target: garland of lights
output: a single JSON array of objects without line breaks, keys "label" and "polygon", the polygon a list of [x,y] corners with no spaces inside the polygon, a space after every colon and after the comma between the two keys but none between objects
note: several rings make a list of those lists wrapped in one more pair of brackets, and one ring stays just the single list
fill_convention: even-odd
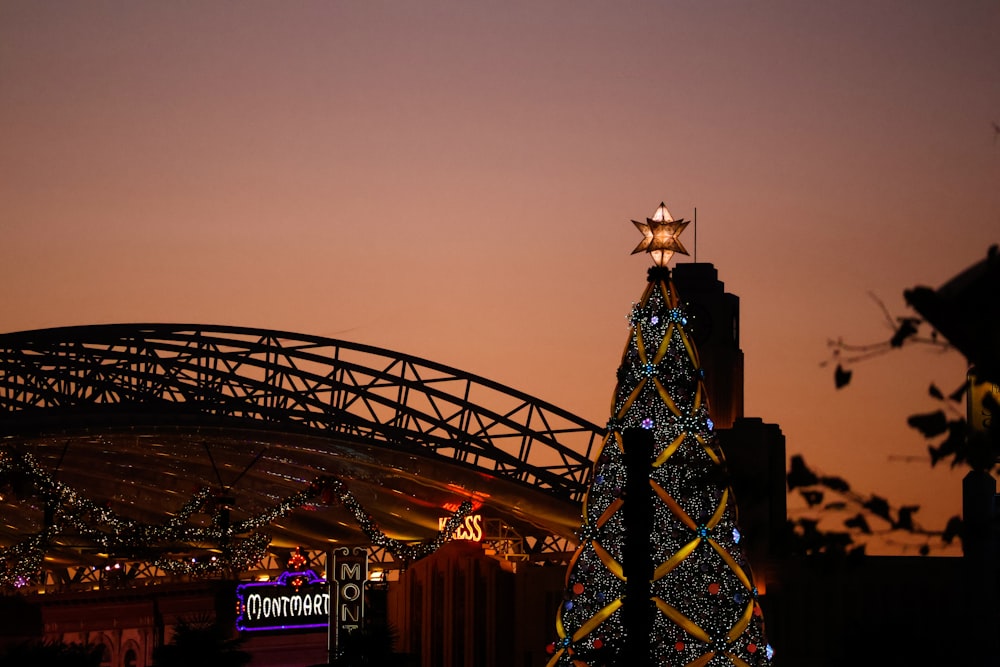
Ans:
[{"label": "garland of lights", "polygon": [[263,559],[270,542],[270,537],[263,533],[255,532],[245,538],[237,539],[221,546],[220,554],[201,559],[195,558],[184,560],[160,558],[151,561],[152,565],[168,573],[182,575],[205,575],[221,570],[240,572],[248,570]]},{"label": "garland of lights", "polygon": [[42,566],[45,549],[55,531],[52,526],[43,531],[5,549],[0,549],[0,586],[19,588],[29,584],[36,577]]},{"label": "garland of lights", "polygon": [[270,537],[258,530],[321,495],[332,494],[352,515],[362,531],[374,545],[385,549],[396,559],[406,564],[431,554],[451,537],[472,509],[472,502],[464,501],[433,539],[411,544],[388,537],[340,480],[327,476],[317,478],[303,490],[289,496],[265,512],[227,527],[216,513],[209,528],[186,525],[191,516],[203,508],[211,495],[211,488],[201,489],[173,516],[163,524],[146,524],[119,516],[108,508],[93,502],[51,476],[27,453],[15,455],[6,447],[0,450],[0,473],[19,476],[31,484],[46,508],[46,523],[41,532],[9,547],[0,549],[0,587],[20,588],[37,579],[48,547],[56,536],[69,527],[110,553],[149,550],[168,543],[210,544],[217,547],[217,554],[201,558],[156,558],[149,563],[167,573],[182,575],[203,575],[222,570],[245,571],[261,561],[270,543]]},{"label": "garland of lights", "polygon": [[430,555],[448,541],[461,524],[464,519],[474,508],[469,500],[463,501],[434,538],[416,543],[408,543],[388,537],[379,527],[361,505],[339,480],[332,480],[330,487],[344,507],[350,511],[358,525],[374,546],[386,549],[395,559],[407,564]]}]

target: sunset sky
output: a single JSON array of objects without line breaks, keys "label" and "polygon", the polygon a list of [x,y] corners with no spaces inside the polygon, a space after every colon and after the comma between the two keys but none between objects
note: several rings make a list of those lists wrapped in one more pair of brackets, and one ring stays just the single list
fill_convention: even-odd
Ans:
[{"label": "sunset sky", "polygon": [[[835,391],[827,339],[871,343],[891,335],[872,292],[895,314],[907,314],[901,291],[920,283],[936,287],[981,258],[1000,237],[1000,143],[991,124],[1000,121],[1000,2],[988,1],[547,2],[49,2],[0,0],[0,332],[111,322],[183,322],[258,326],[358,341],[432,359],[512,386],[604,424],[632,304],[642,294],[648,257],[628,255],[640,237],[628,220],[649,217],[662,200],[677,218],[698,210],[698,260],[714,263],[728,289],[742,298],[742,344],[746,357],[746,413],[781,425],[789,449],[823,472],[847,477],[859,491],[884,493],[894,505],[920,503],[919,522],[932,529],[960,510],[960,473],[889,457],[926,454],[923,439],[904,422],[912,412],[937,408],[926,392],[931,380],[949,392],[965,377],[962,358],[915,348],[860,364],[850,387]],[[691,227],[681,240],[693,251]]]}]

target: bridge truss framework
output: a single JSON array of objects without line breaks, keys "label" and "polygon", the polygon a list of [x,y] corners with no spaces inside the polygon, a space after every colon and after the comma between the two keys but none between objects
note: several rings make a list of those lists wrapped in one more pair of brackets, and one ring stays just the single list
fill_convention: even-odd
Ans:
[{"label": "bridge truss framework", "polygon": [[[64,450],[49,446],[48,468],[58,472],[73,438],[98,438],[105,433],[163,433],[165,428],[197,434],[213,432],[263,434],[268,438],[309,443],[305,468],[323,459],[325,442],[342,457],[345,448],[357,448],[369,469],[383,458],[398,467],[408,461],[419,463],[424,478],[446,470],[438,486],[450,488],[455,500],[474,499],[487,505],[504,496],[507,508],[528,516],[534,504],[540,514],[568,511],[574,515],[554,529],[541,516],[525,548],[525,525],[496,520],[492,532],[508,557],[529,559],[567,551],[566,526],[577,521],[594,450],[603,435],[602,428],[550,404],[487,379],[430,361],[358,343],[271,330],[184,324],[132,324],[58,328],[0,335],[0,447],[31,448],[44,438],[65,438]],[[83,561],[58,576],[83,581],[107,571]],[[205,445],[218,483],[224,486],[216,461]],[[281,457],[295,457],[295,448],[285,448]],[[154,575],[134,562],[138,575]],[[268,466],[267,456],[248,465]],[[155,471],[146,487],[155,486]],[[491,493],[499,483],[505,492]],[[381,558],[375,549],[373,563]]]}]

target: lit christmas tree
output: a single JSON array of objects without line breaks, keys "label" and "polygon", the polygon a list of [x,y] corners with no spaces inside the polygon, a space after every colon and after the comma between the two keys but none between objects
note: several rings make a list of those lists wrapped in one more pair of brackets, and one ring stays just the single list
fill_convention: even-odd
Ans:
[{"label": "lit christmas tree", "polygon": [[677,238],[688,222],[672,219],[663,203],[646,223],[633,221],[645,237],[634,252],[649,251],[656,265],[649,269],[649,284],[630,315],[631,333],[620,366],[608,431],[592,471],[591,484],[584,502],[579,545],[567,569],[565,598],[556,617],[558,640],[549,645],[550,666],[598,667],[604,665],[705,667],[771,665],[772,650],[765,640],[763,618],[749,566],[741,548],[734,501],[726,483],[725,464],[709,415],[697,352],[685,329],[688,320],[665,267],[674,252],[688,254]]}]

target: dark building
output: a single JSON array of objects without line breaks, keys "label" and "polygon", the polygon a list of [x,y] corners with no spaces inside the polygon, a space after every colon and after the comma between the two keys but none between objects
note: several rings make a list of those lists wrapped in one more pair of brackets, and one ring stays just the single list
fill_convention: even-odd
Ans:
[{"label": "dark building", "polygon": [[554,635],[553,617],[562,597],[565,572],[564,566],[542,566],[498,560],[487,555],[478,543],[459,540],[447,544],[434,554],[414,564],[388,590],[388,622],[398,631],[400,651],[415,656],[417,664],[450,667],[473,665],[479,667],[530,667],[544,665],[544,647]]},{"label": "dark building", "polygon": [[[785,438],[778,426],[743,414],[743,356],[739,339],[739,298],[728,293],[711,263],[678,264],[672,271],[680,298],[687,303],[691,326],[705,374],[706,389],[739,511],[739,523],[761,596],[770,642],[775,647],[777,667],[893,665],[998,665],[992,609],[996,594],[995,560],[976,562],[958,558],[908,557],[843,557],[790,555],[787,542]],[[543,564],[527,559],[502,559],[483,543],[455,540],[386,582],[370,585],[369,617],[388,628],[385,640],[394,635],[400,664],[415,667],[543,667],[546,663],[545,645],[553,639],[555,611],[562,601],[566,562]],[[232,624],[235,583],[209,582],[116,590],[0,598],[7,642],[33,637],[104,646],[104,667],[144,667],[150,664],[153,648],[168,640],[178,620],[206,614]],[[243,645],[253,656],[252,667],[303,667],[326,662],[326,630],[256,633]]]},{"label": "dark building", "polygon": [[[688,304],[690,323],[705,374],[706,390],[725,456],[747,550],[761,594],[769,636],[776,650],[775,664],[781,667],[851,665],[1000,664],[995,647],[992,606],[996,597],[995,556],[990,564],[945,557],[851,557],[791,555],[788,539],[786,496],[786,443],[779,426],[744,416],[743,355],[739,347],[739,298],[726,292],[714,266],[701,263],[681,263],[671,271],[680,299]],[[983,495],[992,498],[994,486],[991,482]]]},{"label": "dark building", "polygon": [[718,429],[730,428],[744,413],[744,365],[739,332],[740,318],[739,297],[725,291],[724,283],[719,280],[716,268],[710,263],[680,263],[672,269],[672,277],[680,299],[685,303],[688,316],[688,327],[694,340],[705,375],[705,381],[712,417]]},{"label": "dark building", "polygon": [[672,278],[680,300],[686,304],[688,326],[695,341],[703,371],[710,409],[727,462],[731,484],[739,511],[739,521],[758,586],[777,577],[773,562],[782,552],[786,521],[786,501],[785,480],[786,460],[785,439],[778,425],[765,423],[761,418],[744,418],[744,358],[740,343],[740,298],[726,291],[713,264],[696,263],[678,263],[672,270]]}]

